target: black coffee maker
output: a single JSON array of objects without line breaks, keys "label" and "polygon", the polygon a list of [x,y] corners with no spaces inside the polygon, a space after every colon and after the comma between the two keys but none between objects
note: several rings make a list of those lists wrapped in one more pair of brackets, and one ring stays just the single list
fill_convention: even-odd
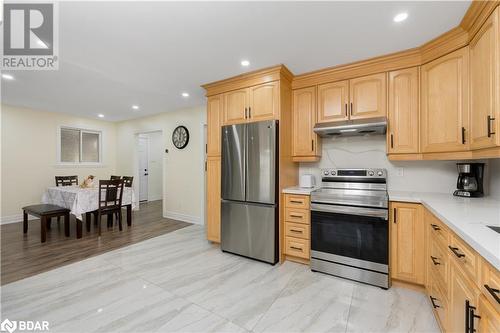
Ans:
[{"label": "black coffee maker", "polygon": [[457,163],[457,167],[459,175],[457,181],[457,190],[455,190],[453,194],[454,196],[469,197],[481,197],[484,195],[483,190],[484,163]]}]

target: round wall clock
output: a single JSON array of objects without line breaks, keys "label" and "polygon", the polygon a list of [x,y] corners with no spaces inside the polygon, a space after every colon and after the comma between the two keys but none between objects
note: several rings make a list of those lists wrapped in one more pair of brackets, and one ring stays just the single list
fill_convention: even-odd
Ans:
[{"label": "round wall clock", "polygon": [[172,137],[172,141],[175,147],[179,149],[182,149],[186,147],[189,141],[189,133],[188,129],[184,126],[177,126],[173,132]]}]

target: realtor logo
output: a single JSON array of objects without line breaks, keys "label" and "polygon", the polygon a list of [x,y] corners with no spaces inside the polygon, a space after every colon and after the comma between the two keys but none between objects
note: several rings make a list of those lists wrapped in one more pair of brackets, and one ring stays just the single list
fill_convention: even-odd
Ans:
[{"label": "realtor logo", "polygon": [[2,69],[43,70],[49,70],[58,69],[57,53],[58,49],[57,8],[57,3],[5,3],[3,10],[3,34]]}]

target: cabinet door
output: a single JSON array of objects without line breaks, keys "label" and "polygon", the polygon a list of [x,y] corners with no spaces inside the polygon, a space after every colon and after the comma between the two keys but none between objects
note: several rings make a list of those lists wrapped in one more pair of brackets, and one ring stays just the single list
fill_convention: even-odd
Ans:
[{"label": "cabinet door", "polygon": [[349,88],[349,81],[343,81],[319,85],[318,88],[318,105],[317,122],[320,123],[347,120],[348,118],[348,106],[349,102],[348,98]]},{"label": "cabinet door", "polygon": [[451,300],[449,310],[449,332],[468,332],[465,330],[467,311],[466,304],[468,300],[469,306],[477,307],[477,299],[478,293],[475,288],[465,277],[453,262],[451,272]]},{"label": "cabinet door", "polygon": [[207,156],[221,156],[221,121],[223,105],[223,100],[222,95],[216,95],[208,98],[207,107]]},{"label": "cabinet door", "polygon": [[499,14],[500,10],[498,7],[491,15],[471,42],[470,45],[470,76],[471,110],[470,125],[471,131],[470,136],[472,149],[492,147],[500,144],[499,123],[500,119],[500,37]]},{"label": "cabinet door", "polygon": [[220,200],[221,196],[221,158],[207,158],[207,165],[206,175],[207,183],[207,222],[206,231],[208,240],[219,243],[220,241],[220,231],[221,209],[221,204]]},{"label": "cabinet door", "polygon": [[223,124],[226,125],[233,124],[242,123],[246,122],[248,109],[249,93],[248,88],[246,88],[225,93],[224,95]]},{"label": "cabinet door", "polygon": [[468,125],[468,47],[465,47],[426,64],[421,67],[421,147],[423,152],[447,152],[468,150],[468,138],[469,134]]},{"label": "cabinet door", "polygon": [[419,148],[418,99],[418,67],[411,68],[395,71],[389,73],[389,99],[388,116],[389,120],[388,141],[388,153],[418,153]]},{"label": "cabinet door", "polygon": [[249,109],[248,113],[250,121],[257,121],[278,119],[279,111],[279,81],[272,82],[263,84],[249,88]]},{"label": "cabinet door", "polygon": [[318,139],[317,135],[313,132],[313,128],[316,122],[316,87],[307,87],[309,88],[298,89],[293,91],[293,152],[294,160],[297,160],[296,157],[300,158],[306,162],[310,157],[313,159],[319,155]]},{"label": "cabinet door", "polygon": [[489,302],[485,297],[481,295],[479,301],[478,310],[478,314],[481,318],[475,322],[475,327],[479,333],[485,333],[498,332],[500,329],[500,314]]},{"label": "cabinet door", "polygon": [[349,83],[350,90],[349,94],[350,100],[350,119],[356,119],[378,117],[384,117],[387,115],[386,102],[386,94],[387,90],[386,85],[386,73],[381,73],[379,74],[371,75],[350,80]]},{"label": "cabinet door", "polygon": [[423,209],[420,204],[416,204],[392,202],[391,207],[392,220],[391,227],[391,274],[392,278],[417,284],[424,285],[424,232]]}]

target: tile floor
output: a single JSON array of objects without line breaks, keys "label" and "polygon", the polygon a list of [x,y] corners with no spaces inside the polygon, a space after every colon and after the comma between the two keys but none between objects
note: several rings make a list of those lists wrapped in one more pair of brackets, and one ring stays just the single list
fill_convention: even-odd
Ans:
[{"label": "tile floor", "polygon": [[48,320],[51,332],[301,332],[439,332],[428,301],[424,295],[414,291],[393,287],[388,291],[310,271],[307,266],[288,262],[282,265],[273,266],[225,253],[206,241],[203,228],[199,226],[191,226],[183,229],[6,285],[1,288],[2,319],[19,320]]}]

